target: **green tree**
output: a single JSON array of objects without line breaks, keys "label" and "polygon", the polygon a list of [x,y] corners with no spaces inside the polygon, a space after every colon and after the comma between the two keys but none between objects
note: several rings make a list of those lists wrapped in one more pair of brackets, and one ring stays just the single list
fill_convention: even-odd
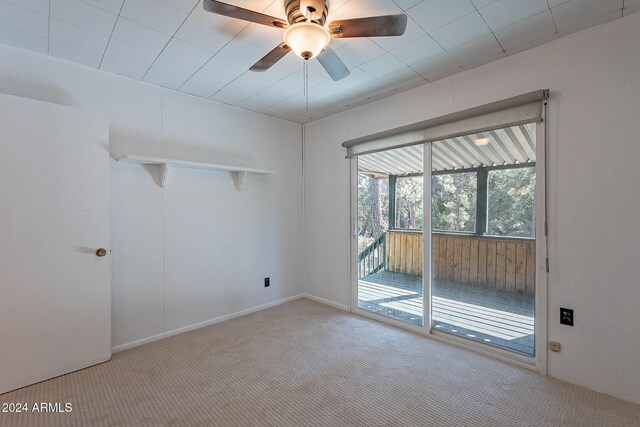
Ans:
[{"label": "green tree", "polygon": [[[535,167],[525,167],[490,171],[488,185],[488,234],[518,237],[535,237]],[[477,176],[476,172],[466,172],[436,175],[432,175],[432,228],[439,231],[475,232],[476,223]],[[389,208],[388,191],[388,179],[384,177],[358,174],[358,227],[359,249],[363,249],[388,229],[387,221]],[[396,228],[405,229],[421,229],[424,223],[423,202],[423,176],[416,177],[398,177],[396,187]]]},{"label": "green tree", "polygon": [[398,177],[396,184],[396,222],[395,227],[401,229],[422,229],[424,224],[423,217],[423,176],[417,176],[415,177]]},{"label": "green tree", "polygon": [[358,174],[358,204],[357,208],[358,232],[358,243],[359,251],[361,251],[388,229],[388,179],[362,174]]},{"label": "green tree", "polygon": [[463,232],[475,232],[477,185],[477,180],[476,173],[450,173],[452,174],[432,175],[432,227],[434,230]]},{"label": "green tree", "polygon": [[489,199],[488,204],[488,233],[492,235],[500,235],[518,237],[535,237],[535,182],[536,176],[535,167],[519,168],[490,171],[488,186]]}]

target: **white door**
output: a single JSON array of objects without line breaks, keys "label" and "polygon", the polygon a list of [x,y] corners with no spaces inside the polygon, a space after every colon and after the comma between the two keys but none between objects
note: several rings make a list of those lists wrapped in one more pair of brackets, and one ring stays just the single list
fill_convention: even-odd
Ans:
[{"label": "white door", "polygon": [[[54,104],[0,94],[0,394],[5,392],[109,360],[111,355],[110,296],[110,174],[108,117]],[[105,247],[107,255],[99,258],[95,251]]]}]

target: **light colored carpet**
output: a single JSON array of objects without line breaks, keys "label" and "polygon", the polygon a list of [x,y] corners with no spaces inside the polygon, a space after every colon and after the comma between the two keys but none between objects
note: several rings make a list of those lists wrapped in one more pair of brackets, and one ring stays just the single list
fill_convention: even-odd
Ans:
[{"label": "light colored carpet", "polygon": [[74,412],[63,414],[0,414],[0,426],[253,426],[262,425],[285,426],[394,426],[405,425],[428,426],[640,426],[640,406],[570,385],[485,357],[404,331],[302,299],[264,311],[166,339],[114,355],[110,362],[2,395],[0,402],[72,402]]}]

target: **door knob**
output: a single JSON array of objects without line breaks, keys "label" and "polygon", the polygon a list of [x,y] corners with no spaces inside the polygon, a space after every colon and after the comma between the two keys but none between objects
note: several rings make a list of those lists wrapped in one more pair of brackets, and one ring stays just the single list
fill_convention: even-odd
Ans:
[{"label": "door knob", "polygon": [[97,249],[96,254],[98,257],[102,257],[106,256],[107,252],[106,249],[102,248],[98,248],[100,249]]}]

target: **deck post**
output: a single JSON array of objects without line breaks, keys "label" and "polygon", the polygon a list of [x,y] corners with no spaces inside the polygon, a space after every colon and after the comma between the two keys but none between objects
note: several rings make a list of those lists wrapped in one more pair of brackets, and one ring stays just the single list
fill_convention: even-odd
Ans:
[{"label": "deck post", "polygon": [[488,171],[486,168],[482,168],[477,171],[477,183],[476,230],[475,234],[480,235],[485,235],[487,232],[488,200]]},{"label": "deck post", "polygon": [[395,175],[389,175],[388,180],[389,178],[388,187],[388,200],[389,212],[388,229],[396,229],[396,206],[395,199],[397,176]]}]

